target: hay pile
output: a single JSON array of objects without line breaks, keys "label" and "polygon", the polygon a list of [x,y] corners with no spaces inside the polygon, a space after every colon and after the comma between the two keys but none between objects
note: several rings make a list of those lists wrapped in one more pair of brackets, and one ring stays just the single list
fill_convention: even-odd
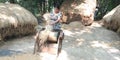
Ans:
[{"label": "hay pile", "polygon": [[31,13],[27,10],[20,6],[16,4],[6,4],[0,3],[0,40],[2,40],[6,37],[16,36],[30,34],[35,32],[35,31],[34,27],[38,24],[37,19],[31,14],[33,13]]},{"label": "hay pile", "polygon": [[120,33],[120,5],[118,6],[111,11],[107,14],[104,16],[102,20],[104,21],[104,26],[109,29],[113,30],[119,33]]},{"label": "hay pile", "polygon": [[[63,14],[62,22],[69,22],[67,23],[74,21],[80,21],[81,19],[80,13],[82,15],[87,14],[82,12],[87,12],[87,10],[91,11],[92,13],[93,11],[96,7],[96,0],[91,0],[93,1],[89,0],[67,0],[65,1],[64,1],[61,7],[61,10]],[[87,6],[87,7],[86,8],[86,6]],[[89,7],[88,8],[88,6],[89,6]]]}]

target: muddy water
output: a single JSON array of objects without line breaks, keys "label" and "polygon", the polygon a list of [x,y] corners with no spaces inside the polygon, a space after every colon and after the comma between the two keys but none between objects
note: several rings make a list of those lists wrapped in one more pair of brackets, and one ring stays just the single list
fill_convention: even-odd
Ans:
[{"label": "muddy water", "polygon": [[7,40],[9,41],[3,42],[5,43],[1,46],[0,47],[0,57],[5,56],[10,56],[18,54],[28,53],[32,53],[33,52],[34,42],[35,41],[33,37],[34,36],[27,36],[25,37],[12,39]]},{"label": "muddy water", "polygon": [[[69,25],[64,25],[64,28],[65,38],[63,42],[63,48],[58,60],[120,60],[120,36],[114,32],[106,29],[96,22],[91,26],[86,27],[82,26],[79,22],[74,22]],[[40,56],[36,56],[32,55],[33,50],[34,42],[33,36],[26,36],[28,37],[19,38],[10,40],[10,41],[5,42],[5,44],[0,47],[0,60],[40,60],[42,55],[42,59],[43,60],[56,60],[55,55],[53,55],[46,53],[41,53],[43,54]]]},{"label": "muddy water", "polygon": [[[67,59],[67,55],[66,51],[62,50],[62,51],[59,56],[60,57],[56,58],[56,53],[55,52],[51,53],[51,51],[49,54],[49,50],[47,54],[47,52],[40,53],[42,54],[34,55],[33,52],[34,44],[35,40],[34,40],[33,36],[27,36],[25,37],[13,39],[6,41],[4,45],[0,46],[0,60],[22,60],[20,59],[25,60],[54,60],[58,59],[65,60],[63,59],[67,60],[68,58]],[[55,46],[58,45],[56,44],[51,44]],[[51,47],[53,51],[54,49],[54,48],[53,48]],[[56,47],[55,47],[55,50],[57,50]]]}]

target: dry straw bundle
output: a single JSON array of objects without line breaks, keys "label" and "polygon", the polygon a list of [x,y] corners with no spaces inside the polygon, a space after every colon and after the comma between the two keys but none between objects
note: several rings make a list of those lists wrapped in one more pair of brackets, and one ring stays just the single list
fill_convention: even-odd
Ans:
[{"label": "dry straw bundle", "polygon": [[31,13],[27,10],[20,6],[16,4],[6,4],[0,3],[0,12],[1,10],[0,15],[0,40],[2,40],[6,37],[15,36],[24,35],[34,33],[35,31],[34,27],[38,24],[37,19],[31,14],[33,13]]},{"label": "dry straw bundle", "polygon": [[109,29],[116,31],[118,33],[120,33],[120,16],[119,18],[120,12],[120,5],[119,5],[107,14],[104,16],[102,20],[104,21],[104,26]]},{"label": "dry straw bundle", "polygon": [[90,11],[88,14],[88,10],[89,10],[94,13],[96,7],[97,1],[95,0],[90,1],[92,0],[67,0],[65,1],[64,1],[61,7],[61,10],[63,14],[62,22],[67,22],[68,23],[73,21],[77,21],[75,20],[80,21],[81,20],[81,16],[79,15],[84,15],[87,16],[85,14],[87,13],[88,16],[90,13]]}]

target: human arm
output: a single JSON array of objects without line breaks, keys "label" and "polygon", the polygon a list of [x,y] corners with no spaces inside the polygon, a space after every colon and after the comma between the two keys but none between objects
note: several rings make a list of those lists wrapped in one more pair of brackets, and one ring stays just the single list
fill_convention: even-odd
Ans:
[{"label": "human arm", "polygon": [[57,16],[57,20],[56,20],[50,24],[52,24],[52,25],[58,22],[60,22],[62,15],[60,12]]}]

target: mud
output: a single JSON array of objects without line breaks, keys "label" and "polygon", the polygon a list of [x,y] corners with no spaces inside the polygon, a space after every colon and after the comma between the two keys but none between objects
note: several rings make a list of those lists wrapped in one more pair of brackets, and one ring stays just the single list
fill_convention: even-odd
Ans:
[{"label": "mud", "polygon": [[[61,53],[59,57],[58,56],[58,60],[120,60],[120,36],[116,33],[101,26],[102,25],[96,22],[93,23],[92,26],[90,26],[86,27],[81,24],[79,23],[81,22],[73,22],[68,25],[63,24],[64,34],[65,32],[65,38],[63,44],[63,48]],[[33,36],[28,36],[20,38],[12,39],[6,42],[5,43],[4,45],[0,46],[0,60],[31,60],[56,60],[56,55],[47,53],[42,53],[39,55],[33,55],[33,50],[35,39],[34,41]]]}]

